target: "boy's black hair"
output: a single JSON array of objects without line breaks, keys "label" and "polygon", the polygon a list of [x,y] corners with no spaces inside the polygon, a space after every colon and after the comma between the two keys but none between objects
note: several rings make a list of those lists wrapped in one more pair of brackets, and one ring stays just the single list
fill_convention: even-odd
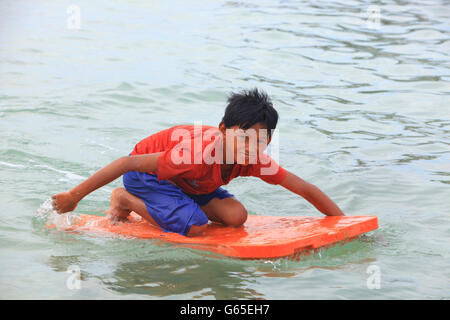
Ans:
[{"label": "boy's black hair", "polygon": [[278,113],[274,108],[270,99],[266,93],[255,88],[251,90],[244,90],[239,93],[231,93],[228,98],[228,103],[222,120],[226,128],[229,128],[236,125],[245,130],[257,123],[261,123],[267,127],[267,135],[270,140],[272,133],[272,129],[275,129],[278,121]]}]

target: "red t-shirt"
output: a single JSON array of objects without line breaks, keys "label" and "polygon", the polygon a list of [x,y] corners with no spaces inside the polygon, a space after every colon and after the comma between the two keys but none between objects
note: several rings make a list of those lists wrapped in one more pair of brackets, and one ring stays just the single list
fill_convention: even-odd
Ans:
[{"label": "red t-shirt", "polygon": [[158,132],[138,142],[130,155],[148,154],[162,152],[157,159],[158,172],[147,172],[153,174],[157,174],[158,181],[165,179],[173,182],[181,188],[187,194],[204,194],[211,193],[219,187],[227,184],[233,179],[239,176],[251,176],[258,177],[270,184],[280,184],[286,176],[287,171],[276,163],[271,157],[263,152],[264,162],[257,158],[258,163],[245,165],[235,164],[228,181],[223,181],[221,173],[221,160],[217,161],[222,153],[222,134],[218,128],[206,125],[179,125]]}]

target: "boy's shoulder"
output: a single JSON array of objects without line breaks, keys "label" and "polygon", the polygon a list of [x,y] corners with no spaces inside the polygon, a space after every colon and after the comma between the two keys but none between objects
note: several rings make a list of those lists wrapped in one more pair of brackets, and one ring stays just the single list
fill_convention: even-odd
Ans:
[{"label": "boy's shoulder", "polygon": [[177,135],[175,134],[182,135],[182,134],[186,135],[186,132],[190,134],[193,139],[194,135],[194,132],[200,132],[204,133],[206,131],[210,130],[214,131],[218,130],[219,132],[219,128],[210,125],[184,124],[179,124],[181,125],[176,125],[162,130],[156,133],[157,134],[170,134]]},{"label": "boy's shoulder", "polygon": [[164,130],[164,134],[168,136],[172,142],[173,141],[180,142],[181,140],[202,141],[211,141],[213,136],[221,136],[219,128],[209,125],[177,125]]}]

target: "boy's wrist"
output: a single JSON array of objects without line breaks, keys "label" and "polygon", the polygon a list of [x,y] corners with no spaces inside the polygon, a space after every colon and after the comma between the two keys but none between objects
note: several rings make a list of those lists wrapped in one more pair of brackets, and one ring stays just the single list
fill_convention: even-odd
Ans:
[{"label": "boy's wrist", "polygon": [[76,190],[76,188],[74,188],[68,191],[68,192],[70,195],[72,199],[78,203],[84,196],[80,191]]}]

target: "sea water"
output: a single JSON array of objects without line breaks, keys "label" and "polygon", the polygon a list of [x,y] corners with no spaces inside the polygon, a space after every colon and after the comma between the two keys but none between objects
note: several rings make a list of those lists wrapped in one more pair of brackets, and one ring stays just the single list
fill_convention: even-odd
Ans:
[{"label": "sea water", "polygon": [[[450,61],[448,1],[321,1],[84,1],[1,1],[0,5],[0,298],[167,299],[450,299],[449,275],[450,197]],[[322,250],[297,260],[238,260],[153,241],[81,235],[61,231],[79,213],[101,214],[108,209],[111,189],[122,186],[121,178],[88,195],[71,214],[56,217],[49,203],[50,195],[70,189],[117,158],[128,154],[137,142],[155,132],[179,124],[219,125],[229,92],[256,87],[269,93],[279,114],[279,164],[324,191],[349,215],[378,215],[379,229],[353,242]],[[234,179],[225,187],[243,203],[251,215],[322,216],[310,203],[280,186],[269,185],[254,177]],[[46,229],[47,219],[55,219],[60,228]]]}]

